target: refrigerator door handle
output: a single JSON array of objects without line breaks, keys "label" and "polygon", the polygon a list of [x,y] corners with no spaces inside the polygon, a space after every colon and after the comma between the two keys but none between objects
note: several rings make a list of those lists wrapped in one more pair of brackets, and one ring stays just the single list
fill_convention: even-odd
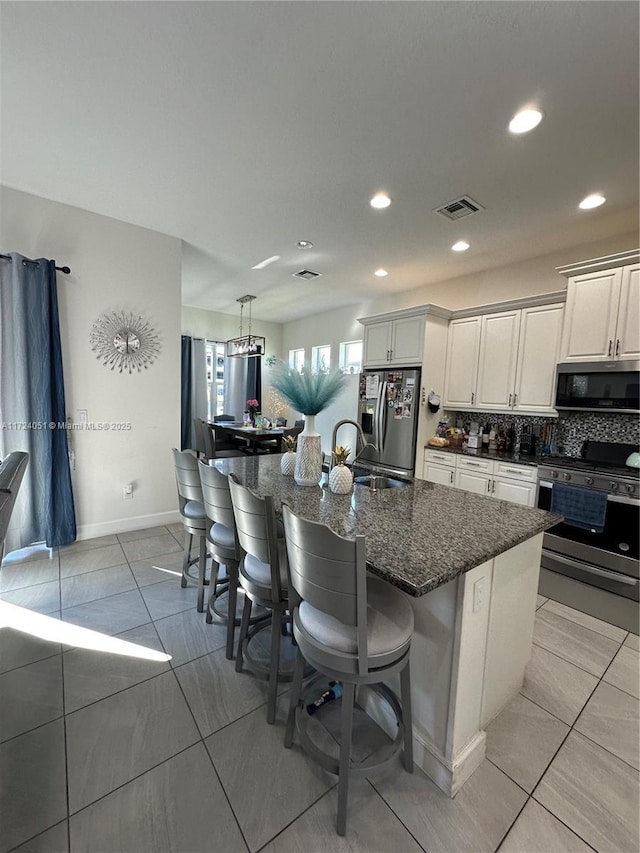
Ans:
[{"label": "refrigerator door handle", "polygon": [[378,453],[380,454],[382,450],[384,411],[386,404],[387,382],[383,381],[380,386],[376,422],[376,433],[374,443],[378,449]]},{"label": "refrigerator door handle", "polygon": [[383,390],[380,403],[380,429],[378,449],[378,459],[384,451],[386,432],[388,411],[387,398],[387,382],[383,382]]}]

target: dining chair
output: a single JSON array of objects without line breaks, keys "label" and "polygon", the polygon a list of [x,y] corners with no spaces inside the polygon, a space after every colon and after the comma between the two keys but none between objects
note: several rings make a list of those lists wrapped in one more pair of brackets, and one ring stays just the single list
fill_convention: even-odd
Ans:
[{"label": "dining chair", "polygon": [[[325,525],[302,518],[294,514],[287,504],[282,507],[289,566],[290,596],[296,599],[293,609],[293,633],[298,649],[285,736],[285,747],[291,748],[296,726],[304,749],[325,768],[338,776],[337,833],[343,836],[346,831],[349,776],[366,774],[390,761],[403,747],[403,763],[408,773],[413,771],[411,702],[410,689],[410,648],[414,625],[413,611],[408,599],[401,591],[379,578],[366,574],[366,536],[356,536],[354,540],[341,537]],[[301,705],[303,676],[305,661],[318,672],[342,685],[339,759],[321,750],[307,732],[309,716]],[[356,688],[365,685],[381,696],[394,713],[398,728],[392,747],[386,746],[355,767],[351,760],[354,703]],[[401,703],[384,683],[393,673],[400,673]]]},{"label": "dining chair", "polygon": [[207,456],[207,449],[205,441],[204,427],[204,423],[202,419],[198,417],[193,417],[194,437],[194,442],[195,446],[194,449],[198,457],[203,456]]},{"label": "dining chair", "polygon": [[[204,507],[203,496],[197,459],[191,451],[179,451],[173,447],[174,466],[179,500],[179,508],[185,533],[185,541],[181,585],[184,589],[190,583],[196,583],[198,588],[197,605],[198,612],[204,612],[204,588],[206,584],[206,538],[208,530],[208,523]],[[192,559],[191,552],[194,535],[199,540],[198,556]],[[190,572],[190,567],[197,563],[198,567],[198,574],[195,578]]]},{"label": "dining chair", "polygon": [[263,675],[252,663],[251,657],[246,652],[251,638],[264,626],[256,625],[250,630],[250,620],[254,603],[271,611],[271,640],[268,673],[267,723],[273,724],[275,720],[280,654],[281,634],[285,633],[288,604],[288,585],[286,552],[284,539],[277,536],[277,526],[272,496],[259,497],[246,487],[231,473],[228,477],[238,540],[244,554],[239,567],[239,582],[245,596],[236,657],[236,672],[242,672],[244,655],[255,674]]}]

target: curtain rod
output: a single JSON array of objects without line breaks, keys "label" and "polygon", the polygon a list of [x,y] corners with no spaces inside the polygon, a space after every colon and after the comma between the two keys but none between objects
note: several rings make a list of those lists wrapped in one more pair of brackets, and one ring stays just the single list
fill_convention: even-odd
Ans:
[{"label": "curtain rod", "polygon": [[[65,265],[60,267],[55,265],[55,269],[62,272],[66,274],[72,273],[70,267]],[[23,264],[30,264],[35,266],[39,266],[39,262],[31,259],[23,258]],[[0,259],[7,260],[12,262],[12,259],[10,255],[0,254]]]}]

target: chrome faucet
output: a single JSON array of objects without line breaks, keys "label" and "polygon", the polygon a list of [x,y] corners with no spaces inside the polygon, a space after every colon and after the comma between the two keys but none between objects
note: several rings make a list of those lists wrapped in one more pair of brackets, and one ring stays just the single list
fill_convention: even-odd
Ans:
[{"label": "chrome faucet", "polygon": [[[329,471],[333,467],[334,461],[333,451],[335,451],[337,434],[340,427],[346,424],[349,424],[355,427],[357,432],[356,447],[356,453],[353,460],[352,465],[357,461],[366,448],[372,448],[377,453],[379,461],[379,448],[374,444],[367,441],[365,434],[361,426],[357,421],[349,419],[344,419],[337,422],[333,429],[331,443],[331,459],[329,465]],[[360,440],[362,446],[358,452],[358,444]]]}]

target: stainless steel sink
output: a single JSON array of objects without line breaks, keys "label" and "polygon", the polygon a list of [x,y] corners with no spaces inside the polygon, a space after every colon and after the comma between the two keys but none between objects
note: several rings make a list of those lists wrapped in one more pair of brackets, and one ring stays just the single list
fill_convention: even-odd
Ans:
[{"label": "stainless steel sink", "polygon": [[403,487],[410,485],[410,482],[405,480],[384,476],[375,475],[358,476],[354,479],[355,484],[367,486],[374,490]]}]

